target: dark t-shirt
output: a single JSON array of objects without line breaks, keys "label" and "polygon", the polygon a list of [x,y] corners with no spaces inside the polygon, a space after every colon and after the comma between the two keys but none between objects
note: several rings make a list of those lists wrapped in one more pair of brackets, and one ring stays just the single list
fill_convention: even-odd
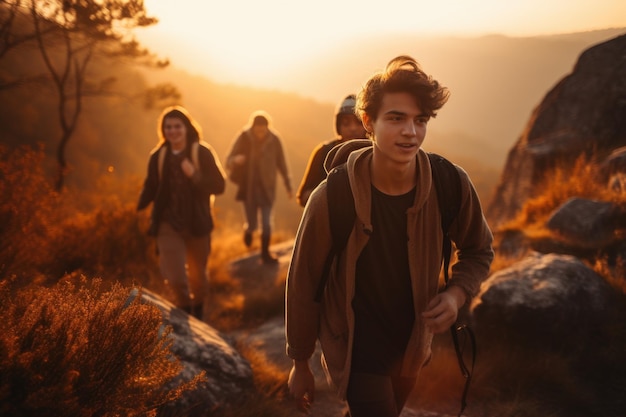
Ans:
[{"label": "dark t-shirt", "polygon": [[388,375],[398,375],[414,321],[414,308],[408,260],[407,231],[407,220],[406,211],[414,203],[415,189],[404,195],[392,196],[384,194],[372,186],[372,221],[373,231],[368,243],[359,257],[356,268],[356,291],[352,304],[355,314],[355,336],[353,350],[352,371]]}]

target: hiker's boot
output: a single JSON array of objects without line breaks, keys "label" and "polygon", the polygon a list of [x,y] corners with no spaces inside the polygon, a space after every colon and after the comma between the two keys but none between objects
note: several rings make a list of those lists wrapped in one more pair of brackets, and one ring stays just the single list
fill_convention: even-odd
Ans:
[{"label": "hiker's boot", "polygon": [[245,246],[249,248],[251,246],[252,242],[252,232],[247,230],[245,230],[243,239]]},{"label": "hiker's boot", "polygon": [[278,262],[278,259],[272,255],[269,251],[270,236],[268,235],[263,234],[261,240],[261,256],[263,263],[268,264],[274,264]]}]

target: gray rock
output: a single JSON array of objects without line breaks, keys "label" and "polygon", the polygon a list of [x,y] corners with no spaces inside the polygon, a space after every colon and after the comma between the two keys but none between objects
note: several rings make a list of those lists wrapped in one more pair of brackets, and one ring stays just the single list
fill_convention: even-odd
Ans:
[{"label": "gray rock", "polygon": [[477,336],[486,344],[495,343],[506,346],[507,344],[524,348],[552,350],[556,352],[566,351],[573,352],[583,345],[579,342],[598,333],[611,318],[614,292],[604,280],[577,258],[568,255],[542,254],[534,253],[522,261],[496,273],[483,283],[480,292],[474,301],[471,310]]},{"label": "gray rock", "polygon": [[616,224],[623,215],[614,204],[607,202],[589,200],[581,198],[571,198],[559,207],[551,216],[546,225],[548,229],[556,232],[560,235],[568,239],[577,241],[581,245],[585,247],[598,248],[603,248],[613,243],[614,239],[614,232]]},{"label": "gray rock", "polygon": [[178,378],[172,382],[172,388],[179,385],[181,381],[188,381],[204,370],[208,381],[201,383],[197,390],[184,392],[182,398],[171,406],[181,410],[200,409],[205,411],[218,408],[222,405],[238,401],[253,386],[252,373],[250,365],[233,346],[233,340],[217,331],[207,324],[189,315],[158,295],[143,288],[142,293],[143,300],[155,305],[162,311],[165,326],[170,325],[173,330],[172,336],[173,340],[172,352],[180,360],[184,367]]}]

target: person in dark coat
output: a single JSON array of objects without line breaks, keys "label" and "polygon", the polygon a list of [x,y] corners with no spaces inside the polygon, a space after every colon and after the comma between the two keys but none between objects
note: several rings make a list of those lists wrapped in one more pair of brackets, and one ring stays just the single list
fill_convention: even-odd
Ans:
[{"label": "person in dark coat", "polygon": [[332,148],[348,140],[354,139],[367,138],[366,132],[361,120],[355,112],[356,97],[353,93],[344,98],[338,106],[335,112],[335,116],[334,125],[337,136],[333,139],[319,144],[312,152],[303,178],[296,195],[297,202],[303,207],[305,206],[311,193],[326,177],[326,171],[324,167],[324,163],[327,155]]},{"label": "person in dark coat", "polygon": [[151,225],[149,233],[157,239],[160,271],[166,284],[171,290],[175,305],[201,319],[208,285],[207,264],[211,249],[211,233],[214,227],[212,211],[212,199],[225,191],[225,173],[213,149],[208,143],[201,141],[201,130],[185,108],[178,106],[165,108],[159,119],[159,143],[150,155],[147,174],[136,210],[142,210],[152,203]]}]

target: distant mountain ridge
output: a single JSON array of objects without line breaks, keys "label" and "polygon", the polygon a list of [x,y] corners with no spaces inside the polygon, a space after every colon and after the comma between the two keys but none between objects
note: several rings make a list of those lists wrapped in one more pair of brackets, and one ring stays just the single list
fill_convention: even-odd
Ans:
[{"label": "distant mountain ridge", "polygon": [[[347,93],[357,91],[365,80],[374,72],[382,69],[388,60],[399,54],[410,54],[423,64],[424,70],[451,89],[451,98],[431,127],[432,136],[438,143],[427,139],[425,145],[445,154],[455,155],[452,149],[461,149],[464,156],[482,159],[484,163],[499,167],[503,164],[507,152],[522,130],[528,117],[543,95],[563,76],[570,72],[579,54],[589,46],[626,32],[626,27],[596,31],[557,35],[517,38],[498,35],[491,35],[473,38],[415,36],[404,34],[374,37],[342,42],[330,46],[324,53],[313,55],[308,59],[291,65],[285,72],[277,72],[275,85],[267,88],[286,94],[293,93],[304,98],[309,98],[332,106]],[[469,142],[468,146],[454,141],[455,135]],[[255,86],[254,90],[264,90]]]}]

